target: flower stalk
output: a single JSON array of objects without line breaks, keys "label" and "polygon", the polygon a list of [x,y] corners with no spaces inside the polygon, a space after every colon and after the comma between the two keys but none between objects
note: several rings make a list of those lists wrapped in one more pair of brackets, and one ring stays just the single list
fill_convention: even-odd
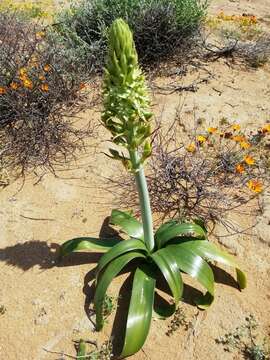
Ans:
[{"label": "flower stalk", "polygon": [[[147,183],[144,172],[144,169],[142,165],[140,165],[138,170],[134,174],[136,182],[136,185],[139,196],[140,207],[143,227],[144,235],[144,240],[147,248],[150,252],[154,250],[155,243],[154,242],[154,238],[153,225],[152,214],[148,189]],[[134,152],[130,152],[130,156],[131,162],[135,167],[139,161],[138,153]]]},{"label": "flower stalk", "polygon": [[153,114],[149,111],[150,105],[149,98],[144,76],[138,64],[138,58],[132,34],[127,24],[122,19],[118,19],[112,23],[109,33],[109,47],[105,72],[103,95],[104,97],[104,110],[102,114],[102,120],[105,127],[111,132],[112,136],[111,140],[116,146],[121,146],[123,150],[110,149],[110,155],[113,159],[120,160],[126,168],[134,174],[139,197],[144,234],[144,239],[147,249],[151,252],[154,248],[154,240],[152,214],[150,204],[150,200],[143,165],[145,161],[151,154],[151,145],[149,139],[151,133],[149,120]]}]

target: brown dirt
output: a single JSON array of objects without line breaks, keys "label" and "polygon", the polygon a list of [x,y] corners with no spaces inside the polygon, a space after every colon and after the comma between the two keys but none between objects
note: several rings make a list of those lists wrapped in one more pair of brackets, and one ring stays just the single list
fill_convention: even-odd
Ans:
[{"label": "brown dirt", "polygon": [[[61,356],[49,353],[43,349],[75,354],[72,340],[84,339],[97,340],[100,344],[110,337],[113,315],[109,320],[102,333],[98,334],[93,331],[93,325],[86,315],[87,296],[93,296],[93,290],[87,284],[93,277],[92,271],[98,255],[75,255],[61,263],[57,263],[57,247],[65,240],[78,236],[98,236],[104,221],[112,209],[112,197],[104,188],[101,176],[113,176],[118,170],[118,164],[111,162],[103,155],[104,143],[96,149],[90,147],[88,154],[81,154],[79,162],[59,173],[57,178],[47,173],[35,186],[36,178],[30,175],[21,189],[22,181],[17,180],[0,192],[1,207],[0,212],[0,261],[1,273],[0,304],[7,309],[0,317],[0,358],[8,360],[56,360]],[[217,270],[216,300],[207,312],[199,312],[188,300],[191,294],[188,290],[182,308],[192,325],[186,332],[182,327],[170,337],[165,336],[170,321],[154,320],[146,343],[142,351],[131,358],[135,360],[152,359],[184,360],[215,359],[229,360],[242,358],[240,354],[226,352],[214,340],[241,325],[248,314],[253,314],[258,320],[261,337],[269,335],[270,317],[269,313],[270,299],[270,256],[269,225],[270,214],[269,194],[265,194],[265,210],[251,236],[242,235],[224,239],[224,246],[237,255],[248,277],[248,288],[239,293],[230,277]],[[244,69],[237,66],[230,66],[223,60],[208,65],[208,69],[216,76],[206,84],[202,84],[197,92],[166,95],[154,94],[155,113],[163,112],[163,121],[170,121],[174,115],[177,105],[182,104],[182,117],[187,124],[191,122],[194,116],[205,118],[210,125],[224,116],[233,122],[237,121],[252,128],[269,121],[270,111],[269,99],[270,89],[269,65],[257,70]],[[221,9],[233,13],[253,13],[269,23],[270,1],[219,1],[212,2],[212,12],[216,13]],[[124,279],[124,275],[117,278],[108,292],[115,296]],[[82,114],[83,121],[90,119],[96,120],[99,115],[95,110]],[[115,326],[116,336],[123,327],[119,317]],[[238,219],[241,226],[247,225],[245,219]],[[121,302],[128,303],[122,295]]]}]

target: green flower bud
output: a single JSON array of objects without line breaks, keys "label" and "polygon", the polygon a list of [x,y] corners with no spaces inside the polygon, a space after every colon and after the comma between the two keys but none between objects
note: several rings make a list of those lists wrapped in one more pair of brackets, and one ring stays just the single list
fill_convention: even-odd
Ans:
[{"label": "green flower bud", "polygon": [[119,145],[125,146],[129,150],[139,150],[142,154],[144,147],[144,143],[151,133],[149,121],[153,113],[149,112],[150,104],[147,88],[145,82],[145,78],[138,64],[138,58],[132,34],[127,24],[121,19],[117,19],[112,24],[109,31],[109,43],[107,60],[105,70],[103,95],[104,97],[104,109],[102,115],[102,120],[105,126],[112,134],[112,141]]}]

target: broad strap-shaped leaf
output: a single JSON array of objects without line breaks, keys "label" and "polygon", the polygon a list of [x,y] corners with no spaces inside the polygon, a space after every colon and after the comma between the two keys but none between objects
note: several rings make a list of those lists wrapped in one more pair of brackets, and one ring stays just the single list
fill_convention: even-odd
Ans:
[{"label": "broad strap-shaped leaf", "polygon": [[179,269],[178,264],[174,256],[165,248],[158,251],[152,254],[151,257],[154,261],[162,273],[168,284],[174,298],[175,305],[178,304],[183,292],[183,283],[181,275]]},{"label": "broad strap-shaped leaf", "polygon": [[98,276],[101,270],[102,271],[106,265],[110,263],[113,259],[131,251],[143,251],[147,253],[148,251],[143,242],[137,239],[128,239],[130,240],[123,241],[117,244],[113,247],[106,253],[103,255],[99,261],[97,268],[96,276]]},{"label": "broad strap-shaped leaf", "polygon": [[103,325],[103,304],[105,295],[108,288],[111,282],[116,275],[131,261],[136,258],[145,258],[144,254],[137,252],[130,252],[114,259],[107,267],[102,275],[98,278],[97,285],[95,293],[94,301],[94,305],[96,313],[96,327],[98,331],[102,329]]},{"label": "broad strap-shaped leaf", "polygon": [[237,279],[240,289],[244,289],[247,283],[246,279],[246,275],[239,269],[239,266],[236,261],[235,257],[220,249],[214,244],[208,241],[204,240],[197,240],[191,241],[183,242],[177,246],[188,249],[192,251],[207,260],[216,261],[222,264],[235,268],[237,275]]},{"label": "broad strap-shaped leaf", "polygon": [[151,322],[155,288],[155,279],[151,275],[151,273],[146,265],[136,269],[133,281],[133,284],[128,314],[124,346],[122,352],[121,357],[127,357],[139,351],[146,339],[148,334]]},{"label": "broad strap-shaped leaf", "polygon": [[141,223],[133,216],[130,213],[117,210],[112,210],[111,216],[110,219],[110,224],[115,225],[120,227],[120,229],[131,237],[142,240],[143,242],[144,236],[143,227]]},{"label": "broad strap-shaped leaf", "polygon": [[157,243],[158,248],[162,248],[168,241],[178,236],[186,236],[192,234],[197,237],[204,239],[206,238],[206,233],[202,227],[197,224],[191,223],[178,223],[169,222],[169,224],[164,224],[159,228],[155,234],[155,238]]},{"label": "broad strap-shaped leaf", "polygon": [[[166,250],[176,259],[179,269],[182,271],[197,279],[207,290],[211,294],[211,298],[208,296],[210,302],[209,304],[205,303],[206,299],[204,298],[202,307],[204,308],[208,306],[212,303],[214,295],[214,276],[211,268],[203,258],[190,250],[189,248],[185,248],[181,247],[182,243],[178,245],[167,245]],[[197,304],[200,307],[201,302],[199,300]]]},{"label": "broad strap-shaped leaf", "polygon": [[63,244],[61,245],[60,250],[60,257],[66,256],[67,255],[73,252],[83,250],[93,250],[102,251],[100,252],[106,251],[110,249],[117,244],[121,242],[122,242],[122,240],[115,238],[109,238],[107,239],[103,238],[81,237],[79,238],[75,238],[67,241]]}]

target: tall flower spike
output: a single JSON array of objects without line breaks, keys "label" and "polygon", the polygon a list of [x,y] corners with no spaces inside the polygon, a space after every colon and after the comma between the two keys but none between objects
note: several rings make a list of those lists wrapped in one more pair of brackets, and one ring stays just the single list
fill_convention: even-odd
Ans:
[{"label": "tall flower spike", "polygon": [[[138,165],[142,164],[147,157],[151,155],[151,147],[148,138],[151,132],[149,120],[153,114],[149,111],[150,103],[147,88],[145,82],[145,78],[138,64],[138,58],[132,34],[128,25],[121,19],[117,19],[112,24],[109,31],[109,47],[106,64],[103,93],[104,99],[104,109],[102,115],[102,120],[105,127],[112,133],[112,140],[115,144],[124,146],[129,152],[138,151],[139,155]],[[129,158],[112,149],[111,154],[113,158],[123,161],[125,166],[129,165],[134,170],[134,165]]]}]

